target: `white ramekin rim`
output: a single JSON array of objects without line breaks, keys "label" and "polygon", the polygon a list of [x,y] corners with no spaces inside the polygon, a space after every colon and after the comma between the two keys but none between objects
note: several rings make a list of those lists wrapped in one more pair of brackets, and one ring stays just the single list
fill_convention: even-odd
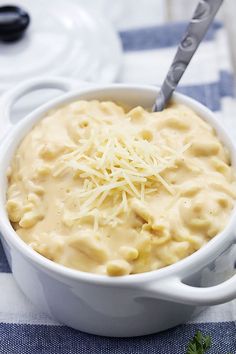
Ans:
[{"label": "white ramekin rim", "polygon": [[[234,229],[236,225],[236,207],[232,212],[230,219],[224,230],[212,239],[202,248],[191,255],[176,263],[160,269],[148,272],[117,277],[110,277],[106,275],[102,275],[84,272],[66,267],[50,260],[41,255],[29,247],[17,234],[11,225],[6,212],[4,203],[0,203],[0,228],[7,242],[8,242],[36,266],[47,272],[67,278],[84,282],[100,284],[110,286],[130,286],[144,283],[180,274],[186,276],[192,273],[208,263],[222,253],[222,245],[224,244],[223,251],[228,243],[228,245],[235,243],[235,234]],[[148,85],[112,84],[110,85],[98,86],[74,91],[54,99],[35,110],[26,117],[8,134],[0,148],[0,162],[4,161],[8,150],[15,141],[19,142],[33,124],[32,123],[43,117],[46,112],[51,109],[74,100],[77,96],[102,90],[116,91],[118,89],[143,90],[149,90],[158,92],[158,87]],[[202,118],[213,123],[218,133],[222,133],[224,137],[224,142],[229,148],[231,153],[232,159],[236,159],[236,150],[232,141],[222,126],[216,119],[211,111],[200,103],[191,98],[179,93],[175,93],[172,98],[179,102],[185,103],[196,111],[200,111]],[[0,171],[0,179],[4,177],[5,171]]]}]

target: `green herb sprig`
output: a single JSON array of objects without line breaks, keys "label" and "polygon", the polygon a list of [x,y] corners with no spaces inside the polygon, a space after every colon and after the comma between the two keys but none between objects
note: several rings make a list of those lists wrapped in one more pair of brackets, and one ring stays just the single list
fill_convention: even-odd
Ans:
[{"label": "green herb sprig", "polygon": [[204,336],[200,331],[197,331],[192,339],[189,344],[188,347],[186,354],[205,354],[210,349],[212,344],[211,337],[208,335]]},{"label": "green herb sprig", "polygon": [[[212,341],[210,336],[208,335],[204,336],[200,331],[197,331],[194,336],[189,343],[188,346],[186,354],[205,354],[210,349],[212,345]],[[229,353],[227,354],[231,354],[233,353]]]}]

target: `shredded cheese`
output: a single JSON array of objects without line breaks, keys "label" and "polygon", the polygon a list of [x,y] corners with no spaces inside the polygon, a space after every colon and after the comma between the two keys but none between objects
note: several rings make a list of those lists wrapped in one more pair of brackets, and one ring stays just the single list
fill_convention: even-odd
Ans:
[{"label": "shredded cheese", "polygon": [[[163,142],[157,143],[149,142],[133,132],[125,132],[115,126],[108,126],[103,122],[99,122],[101,123],[93,128],[90,135],[79,139],[79,149],[77,149],[77,153],[71,152],[63,156],[63,163],[74,172],[75,179],[83,180],[81,187],[78,187],[77,197],[80,205],[80,212],[70,216],[74,222],[88,215],[94,215],[94,229],[96,230],[101,222],[117,225],[120,221],[118,216],[123,212],[127,211],[128,207],[129,198],[134,197],[140,199],[143,203],[149,194],[157,193],[162,185],[168,193],[175,195],[175,189],[165,180],[161,174],[167,168],[175,166],[175,161],[180,158],[185,151],[192,145],[190,144],[184,145],[179,151],[175,151],[167,146]],[[106,210],[106,203],[109,198],[114,206],[112,210],[108,206]],[[73,154],[73,161],[71,161],[71,154]],[[100,213],[97,212],[99,207]]]}]

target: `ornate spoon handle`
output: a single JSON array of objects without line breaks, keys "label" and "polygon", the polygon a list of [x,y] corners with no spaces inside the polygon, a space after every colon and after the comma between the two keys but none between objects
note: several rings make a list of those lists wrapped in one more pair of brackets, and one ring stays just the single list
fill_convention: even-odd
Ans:
[{"label": "ornate spoon handle", "polygon": [[193,17],[188,26],[185,34],[178,47],[177,52],[174,58],[173,62],[165,79],[163,83],[160,91],[153,107],[153,111],[162,111],[165,107],[172,94],[179,82],[187,67],[199,45],[213,20],[215,16],[223,1],[224,0],[200,0],[200,1],[194,13]]}]

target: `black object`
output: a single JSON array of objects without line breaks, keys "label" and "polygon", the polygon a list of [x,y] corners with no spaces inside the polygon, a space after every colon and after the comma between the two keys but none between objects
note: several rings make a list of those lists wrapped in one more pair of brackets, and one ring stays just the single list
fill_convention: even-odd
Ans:
[{"label": "black object", "polygon": [[6,6],[0,6],[0,40],[7,42],[15,41],[21,38],[28,26],[30,22],[30,17],[28,13],[24,10],[21,8],[17,6],[8,5]]}]

